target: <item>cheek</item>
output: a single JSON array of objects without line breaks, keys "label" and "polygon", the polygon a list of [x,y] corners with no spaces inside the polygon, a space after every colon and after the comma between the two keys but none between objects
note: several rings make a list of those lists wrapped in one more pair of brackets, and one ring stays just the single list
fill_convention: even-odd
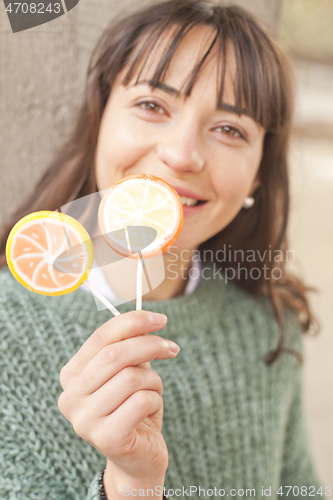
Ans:
[{"label": "cheek", "polygon": [[139,161],[149,147],[143,136],[138,127],[133,127],[125,117],[123,118],[114,116],[113,119],[105,119],[102,123],[100,129],[96,158],[96,175],[98,184],[107,184],[107,188],[112,183],[126,175],[126,171]]},{"label": "cheek", "polygon": [[233,151],[228,154],[225,154],[222,161],[215,165],[211,179],[215,192],[217,198],[222,202],[224,206],[229,205],[239,205],[247,195],[253,180],[255,173],[257,164],[252,161],[239,151]]}]

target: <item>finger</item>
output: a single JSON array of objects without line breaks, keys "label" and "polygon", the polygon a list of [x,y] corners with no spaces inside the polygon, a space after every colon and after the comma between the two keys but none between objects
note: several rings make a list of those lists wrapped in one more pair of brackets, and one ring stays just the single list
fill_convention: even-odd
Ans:
[{"label": "finger", "polygon": [[154,313],[146,311],[132,311],[112,318],[101,326],[91,335],[74,356],[63,368],[60,373],[60,381],[61,385],[64,389],[68,380],[77,376],[90,361],[106,346],[131,337],[143,335],[147,333],[152,333],[159,330],[166,325],[167,318],[164,314]]},{"label": "finger", "polygon": [[156,335],[143,335],[143,336],[127,339],[107,346],[103,349],[90,361],[77,378],[71,380],[67,387],[75,386],[75,392],[83,396],[91,394],[97,390],[122,369],[129,366],[136,366],[142,363],[155,359],[168,359],[176,356],[179,351],[179,347],[173,342],[165,339]]},{"label": "finger", "polygon": [[89,397],[89,412],[96,418],[104,417],[112,413],[122,404],[135,392],[142,390],[156,391],[161,397],[163,392],[163,383],[160,377],[154,370],[135,367],[125,367]]},{"label": "finger", "polygon": [[146,363],[141,363],[138,365],[137,366],[142,368],[151,369],[151,363],[149,362],[144,362]]},{"label": "finger", "polygon": [[159,430],[162,425],[163,407],[163,399],[156,391],[142,390],[134,393],[115,411],[110,415],[102,419],[99,431],[100,435],[104,437],[104,447],[105,445],[105,436],[110,436],[110,429],[114,429],[108,441],[110,448],[110,454],[124,453],[132,447],[134,441],[136,428],[144,419],[148,417],[152,418],[160,414],[160,419],[154,418],[155,422],[161,421],[159,425],[157,422],[156,428]]}]

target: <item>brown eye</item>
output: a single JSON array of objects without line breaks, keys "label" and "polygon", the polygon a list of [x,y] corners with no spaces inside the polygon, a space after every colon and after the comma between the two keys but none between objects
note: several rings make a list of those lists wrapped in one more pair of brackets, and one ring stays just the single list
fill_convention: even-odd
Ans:
[{"label": "brown eye", "polygon": [[235,129],[231,127],[226,126],[222,128],[224,129],[224,130],[228,135],[235,136],[239,136],[239,132]]},{"label": "brown eye", "polygon": [[220,131],[225,134],[232,137],[243,137],[243,136],[236,128],[226,125],[215,128],[219,133]]},{"label": "brown eye", "polygon": [[152,112],[161,114],[165,112],[164,111],[161,106],[160,106],[153,102],[149,101],[146,101],[139,103],[139,105],[142,109],[144,109],[148,111],[152,111]]}]

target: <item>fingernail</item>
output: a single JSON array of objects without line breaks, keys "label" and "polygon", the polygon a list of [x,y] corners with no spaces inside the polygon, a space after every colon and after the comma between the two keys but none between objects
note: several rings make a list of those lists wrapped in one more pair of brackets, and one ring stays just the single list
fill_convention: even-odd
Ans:
[{"label": "fingernail", "polygon": [[159,313],[149,313],[148,316],[149,321],[155,326],[160,326],[166,323],[167,321],[167,316],[163,314]]},{"label": "fingernail", "polygon": [[168,346],[169,344],[169,349],[174,353],[178,353],[180,351],[180,347],[174,342],[170,340],[167,340]]}]

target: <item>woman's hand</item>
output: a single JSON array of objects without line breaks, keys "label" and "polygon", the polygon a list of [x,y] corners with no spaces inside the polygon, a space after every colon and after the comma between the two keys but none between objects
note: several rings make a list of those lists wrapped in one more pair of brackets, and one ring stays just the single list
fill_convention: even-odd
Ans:
[{"label": "woman's hand", "polygon": [[179,350],[177,345],[158,336],[145,334],[160,330],[166,323],[167,318],[163,315],[144,311],[133,311],[113,318],[97,329],[88,339],[74,356],[63,368],[60,373],[60,381],[63,391],[58,400],[58,406],[61,412],[71,423],[76,433],[103,454],[114,466],[128,477],[151,480],[164,476],[168,463],[168,454],[166,445],[161,433],[163,416],[162,381],[157,373],[151,369],[149,361],[155,359],[165,359],[175,357]]}]

